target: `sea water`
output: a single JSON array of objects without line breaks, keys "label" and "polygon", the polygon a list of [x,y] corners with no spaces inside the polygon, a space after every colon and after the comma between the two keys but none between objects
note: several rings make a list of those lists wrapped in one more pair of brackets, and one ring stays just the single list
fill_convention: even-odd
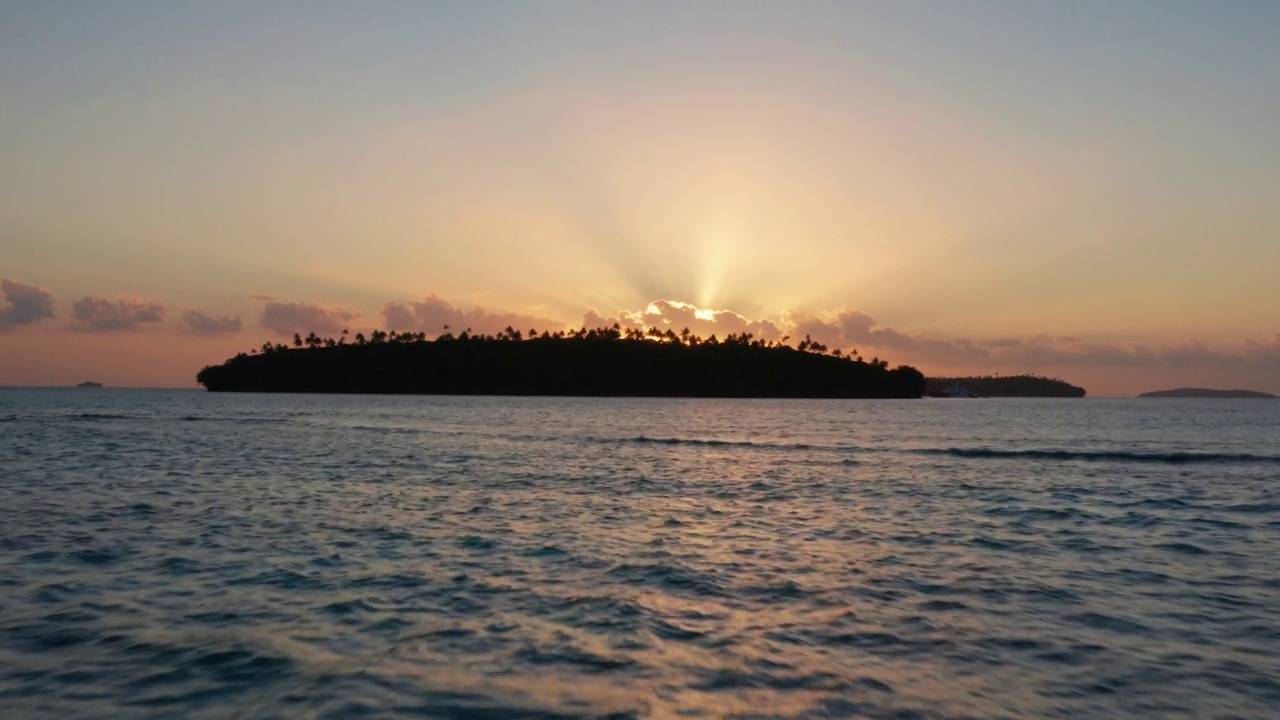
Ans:
[{"label": "sea water", "polygon": [[1276,717],[1280,710],[1280,402],[1189,400],[1006,400],[822,401],[217,395],[191,391],[0,390],[0,715],[5,718],[724,717]]}]

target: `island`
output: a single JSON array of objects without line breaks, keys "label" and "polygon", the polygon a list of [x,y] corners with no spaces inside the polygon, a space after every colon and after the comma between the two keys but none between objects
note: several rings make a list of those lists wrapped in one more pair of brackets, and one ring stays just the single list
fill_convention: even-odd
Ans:
[{"label": "island", "polygon": [[927,394],[934,397],[944,397],[957,396],[955,389],[960,388],[978,397],[1023,397],[1078,398],[1086,396],[1086,390],[1082,387],[1072,385],[1060,379],[1026,374],[1010,376],[995,375],[985,376],[955,377],[931,377],[927,379]]},{"label": "island", "polygon": [[74,387],[81,388],[102,388],[103,384],[98,382],[90,381],[86,381],[78,384]]},{"label": "island", "polygon": [[1221,390],[1201,388],[1178,388],[1176,389],[1150,392],[1139,394],[1138,398],[1276,398],[1277,396],[1269,393],[1237,389],[1233,390]]},{"label": "island", "polygon": [[924,374],[909,365],[889,369],[889,362],[831,350],[807,337],[794,348],[783,341],[761,340],[748,333],[703,339],[686,331],[623,329],[615,327],[526,334],[511,328],[495,335],[447,332],[430,341],[423,333],[374,331],[368,338],[358,333],[350,343],[345,332],[339,339],[294,335],[293,346],[269,343],[198,372],[196,380],[209,391],[503,395],[807,398],[920,398],[925,390]]}]

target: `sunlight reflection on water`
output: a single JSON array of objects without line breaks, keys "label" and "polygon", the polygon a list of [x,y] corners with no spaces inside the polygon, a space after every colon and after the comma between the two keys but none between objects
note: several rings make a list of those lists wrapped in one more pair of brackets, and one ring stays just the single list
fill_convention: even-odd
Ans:
[{"label": "sunlight reflection on water", "polygon": [[75,392],[0,390],[0,468],[0,580],[6,599],[0,637],[0,701],[20,716],[343,717],[424,714],[443,717],[718,716],[788,717],[1265,716],[1280,704],[1280,611],[1271,599],[1280,585],[1280,462],[1272,441],[1280,432],[1276,405],[1123,401],[774,401],[224,396],[185,392]]}]

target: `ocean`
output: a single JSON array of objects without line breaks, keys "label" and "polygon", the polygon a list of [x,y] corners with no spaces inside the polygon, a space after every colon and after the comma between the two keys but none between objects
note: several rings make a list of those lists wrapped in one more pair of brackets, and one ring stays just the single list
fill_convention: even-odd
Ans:
[{"label": "ocean", "polygon": [[1280,717],[1280,400],[755,400],[227,395],[188,391],[0,389],[0,718],[777,718]]}]

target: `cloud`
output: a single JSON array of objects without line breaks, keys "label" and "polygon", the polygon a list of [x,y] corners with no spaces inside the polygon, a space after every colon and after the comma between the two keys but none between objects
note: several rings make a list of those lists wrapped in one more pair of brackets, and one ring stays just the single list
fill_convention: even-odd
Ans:
[{"label": "cloud", "polygon": [[314,332],[320,334],[340,332],[349,322],[359,317],[358,312],[345,308],[335,308],[315,303],[283,302],[271,301],[264,306],[260,322],[263,327],[282,335]]},{"label": "cloud", "polygon": [[[896,351],[896,355],[910,357],[912,362],[919,362],[923,359],[945,359],[949,361],[982,361],[991,357],[992,349],[970,340],[929,335],[915,335],[879,325],[873,317],[860,310],[844,309],[823,317],[796,311],[788,311],[783,318],[793,337],[809,336],[822,344],[868,355],[872,349]],[[1021,341],[1005,338],[996,342],[1005,347]]]},{"label": "cloud", "polygon": [[[1129,392],[1152,383],[1236,383],[1274,388],[1275,377],[1280,377],[1280,333],[1266,341],[1250,340],[1234,346],[1212,346],[1194,339],[1162,346],[1098,342],[1071,336],[1042,334],[977,338],[911,331],[881,324],[864,310],[845,308],[823,313],[787,310],[776,318],[754,318],[729,309],[710,309],[675,300],[656,300],[639,309],[605,313],[588,309],[581,318],[584,327],[656,328],[678,332],[686,328],[703,338],[745,332],[770,341],[788,336],[792,345],[806,336],[830,348],[858,352],[861,356],[886,358],[894,364],[911,364],[930,374],[1025,373],[1063,374],[1095,384],[1106,392]],[[379,315],[387,329],[440,335],[447,325],[452,332],[497,333],[507,327],[556,331],[565,327],[563,322],[527,314],[456,305],[431,293],[419,301],[385,303]],[[316,304],[268,302],[263,312],[262,325],[285,335],[300,332],[334,333],[359,315],[355,311]],[[211,318],[188,311],[181,324],[189,330],[222,328],[234,332],[236,318]]]},{"label": "cloud", "polygon": [[756,337],[767,340],[779,340],[784,333],[779,324],[767,319],[753,320],[731,310],[702,309],[685,302],[669,300],[657,300],[649,304],[641,311],[619,311],[614,317],[606,317],[594,310],[589,310],[584,316],[583,325],[588,328],[607,327],[617,324],[625,328],[672,330],[679,332],[687,327],[693,334],[706,338],[712,335],[722,338],[730,334],[750,333]]},{"label": "cloud", "polygon": [[242,322],[239,316],[233,317],[227,316],[215,317],[200,311],[188,310],[183,313],[179,326],[185,331],[198,334],[209,335],[231,334],[240,332],[242,328]]},{"label": "cloud", "polygon": [[162,322],[166,312],[164,304],[155,300],[144,300],[135,296],[121,296],[114,298],[86,297],[77,300],[73,305],[72,314],[77,330],[92,332],[103,332],[136,330],[145,324]]},{"label": "cloud", "polygon": [[54,316],[52,295],[42,287],[25,284],[5,278],[0,278],[0,291],[5,299],[5,307],[0,307],[0,332],[7,332],[19,326],[32,324]]},{"label": "cloud", "polygon": [[1243,355],[1251,364],[1275,368],[1280,370],[1280,333],[1276,333],[1269,342],[1261,342],[1249,340],[1244,343]]},{"label": "cloud", "polygon": [[434,294],[429,294],[421,301],[405,303],[388,301],[381,312],[386,327],[391,330],[424,332],[430,335],[443,334],[446,324],[455,335],[470,327],[472,333],[489,334],[497,333],[509,326],[522,332],[532,329],[554,331],[564,328],[564,323],[545,318],[509,312],[494,312],[478,306],[466,309],[458,307]]},{"label": "cloud", "polygon": [[746,331],[772,340],[783,334],[795,341],[806,336],[829,347],[858,352],[865,357],[888,357],[895,363],[912,364],[931,372],[1038,372],[1075,368],[1071,372],[1102,372],[1137,377],[1158,371],[1170,377],[1237,378],[1244,382],[1270,384],[1269,376],[1280,370],[1280,332],[1268,341],[1249,340],[1235,347],[1212,347],[1196,339],[1155,347],[1139,344],[1102,343],[1071,336],[1034,335],[977,339],[935,334],[914,333],[882,325],[864,310],[846,309],[820,314],[787,309],[777,322],[766,319],[754,320],[729,310],[709,311],[678,301],[658,301],[637,312],[622,311],[610,318],[589,310],[584,319],[587,327],[609,326],[616,322],[624,327],[689,328],[700,336]]},{"label": "cloud", "polygon": [[809,335],[826,346],[858,351],[863,357],[887,356],[895,363],[913,364],[929,374],[1046,373],[1069,373],[1073,379],[1082,378],[1110,393],[1159,388],[1162,384],[1239,385],[1280,390],[1275,384],[1280,375],[1280,332],[1267,341],[1247,340],[1235,346],[1213,347],[1197,339],[1162,345],[1093,342],[1073,336],[1040,334],[1016,337],[1000,337],[988,340],[913,333],[879,325],[875,319],[863,311],[846,309],[819,316],[793,311],[784,314],[783,329],[794,338]]}]

